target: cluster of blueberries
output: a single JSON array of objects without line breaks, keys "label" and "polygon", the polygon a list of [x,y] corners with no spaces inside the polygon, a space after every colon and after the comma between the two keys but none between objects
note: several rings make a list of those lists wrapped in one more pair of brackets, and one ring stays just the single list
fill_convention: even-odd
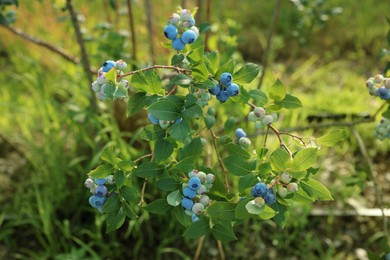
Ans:
[{"label": "cluster of blueberries", "polygon": [[157,118],[150,113],[148,113],[148,118],[149,120],[152,124],[156,124],[160,125],[161,128],[165,129],[171,125],[171,124],[175,124],[179,123],[182,119],[183,118],[178,118],[175,120],[170,120],[172,121],[166,120],[161,120]]},{"label": "cluster of blueberries", "polygon": [[[112,85],[107,83],[109,83],[109,82],[106,77],[106,73],[110,71],[114,67],[117,71],[118,75],[119,75],[123,74],[122,70],[126,69],[127,65],[125,61],[121,60],[116,61],[116,62],[112,60],[108,60],[103,63],[103,64],[99,70],[98,69],[98,74],[96,79],[92,84],[92,90],[97,93],[98,93],[98,99],[101,100],[106,100],[111,99],[114,97],[116,89],[118,88],[111,89]],[[129,88],[129,84],[127,80],[122,78],[118,84],[123,84],[123,86],[127,89]]]},{"label": "cluster of blueberries", "polygon": [[175,13],[170,16],[169,23],[164,29],[164,33],[165,37],[172,41],[172,46],[175,50],[179,51],[183,50],[186,44],[190,44],[194,42],[199,35],[199,29],[195,25],[195,21],[190,10],[186,9],[180,10],[180,14]]},{"label": "cluster of blueberries", "polygon": [[245,131],[241,128],[237,128],[235,131],[235,134],[237,139],[240,146],[246,149],[251,145],[251,143],[250,139],[246,137],[246,135]]},{"label": "cluster of blueberries", "polygon": [[204,212],[205,208],[209,205],[210,198],[205,194],[210,190],[215,179],[214,175],[210,173],[206,175],[206,173],[194,169],[188,173],[189,179],[188,183],[183,184],[183,198],[181,202],[181,206],[185,209],[186,214],[190,216],[193,223],[194,222],[199,221],[199,216]]},{"label": "cluster of blueberries", "polygon": [[366,81],[366,85],[368,89],[370,94],[374,96],[377,96],[383,100],[389,100],[390,98],[390,78],[387,78],[382,75],[378,74],[377,76],[371,77]]},{"label": "cluster of blueberries", "polygon": [[109,177],[103,178],[92,178],[90,177],[85,180],[84,185],[85,187],[90,189],[90,191],[92,194],[89,199],[90,204],[93,208],[97,208],[101,213],[102,211],[103,206],[107,199],[108,193],[107,186],[106,188],[105,184],[109,184],[110,185],[114,183],[114,176],[112,175],[107,176]]},{"label": "cluster of blueberries", "polygon": [[239,94],[240,90],[238,85],[234,83],[233,84],[233,79],[232,75],[228,72],[223,72],[220,77],[219,83],[214,87],[208,90],[211,94],[216,96],[217,100],[221,102],[222,103],[226,102],[230,97],[236,96]]},{"label": "cluster of blueberries", "polygon": [[382,118],[379,124],[376,125],[374,134],[376,137],[377,138],[382,141],[386,139],[386,138],[390,139],[390,120],[383,118]]},{"label": "cluster of blueberries", "polygon": [[276,121],[277,119],[277,114],[275,113],[267,114],[264,108],[262,107],[255,107],[253,111],[251,111],[248,115],[248,120],[255,123],[254,124],[254,125],[256,129],[260,129]]}]

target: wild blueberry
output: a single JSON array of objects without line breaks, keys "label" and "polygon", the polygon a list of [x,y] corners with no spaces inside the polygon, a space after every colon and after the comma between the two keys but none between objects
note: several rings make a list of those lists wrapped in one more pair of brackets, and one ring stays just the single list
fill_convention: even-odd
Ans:
[{"label": "wild blueberry", "polygon": [[164,120],[159,120],[159,124],[161,128],[165,129],[170,125],[170,121]]},{"label": "wild blueberry", "polygon": [[98,185],[95,190],[95,195],[100,197],[104,197],[107,193],[107,187],[104,185]]},{"label": "wild blueberry", "polygon": [[97,83],[101,85],[106,83],[107,81],[106,77],[105,76],[106,73],[105,72],[101,72],[100,74],[99,72],[97,79],[96,78]]},{"label": "wild blueberry", "polygon": [[289,183],[287,187],[287,189],[289,192],[296,193],[298,190],[298,184],[293,182],[294,183]]},{"label": "wild blueberry", "polygon": [[228,86],[226,90],[227,94],[231,97],[233,96],[237,96],[239,93],[239,86],[237,84],[233,83],[231,83],[230,86]]},{"label": "wild blueberry", "polygon": [[91,178],[87,178],[84,183],[84,185],[85,187],[90,189],[90,188],[94,187],[94,182]]},{"label": "wild blueberry", "polygon": [[203,213],[204,211],[204,205],[200,203],[195,203],[192,208],[192,210],[195,214],[199,214],[198,215]]},{"label": "wild blueberry", "polygon": [[287,184],[291,181],[292,177],[289,173],[285,172],[284,172],[280,175],[280,179],[283,183]]},{"label": "wild blueberry", "polygon": [[246,137],[241,137],[239,140],[239,145],[243,148],[248,149],[250,147],[251,143],[250,139]]},{"label": "wild blueberry", "polygon": [[261,122],[263,121],[256,121],[254,125],[256,129],[260,129],[264,127],[265,125]]},{"label": "wild blueberry", "polygon": [[231,82],[232,84],[232,79],[233,79],[231,74],[227,72],[225,72],[221,74],[220,79],[220,83],[226,86],[226,87],[230,86]]},{"label": "wild blueberry", "polygon": [[190,10],[186,9],[182,9],[184,10],[181,10],[180,14],[181,18],[182,21],[189,20],[192,18],[192,14]]},{"label": "wild blueberry", "polygon": [[209,89],[209,92],[213,95],[217,95],[221,92],[222,88],[221,85],[217,85],[214,87]]},{"label": "wild blueberry", "polygon": [[199,203],[203,204],[206,208],[209,204],[210,200],[209,196],[205,195],[204,195],[199,199]]},{"label": "wild blueberry", "polygon": [[389,91],[386,87],[383,86],[379,88],[378,87],[377,94],[381,99],[386,100],[390,98]]},{"label": "wild blueberry", "polygon": [[120,59],[121,60],[117,60],[116,63],[116,68],[119,70],[123,70],[127,68],[127,64],[124,60]]},{"label": "wild blueberry", "polygon": [[201,185],[200,188],[195,192],[199,195],[204,195],[206,193],[207,189],[205,185]]},{"label": "wild blueberry", "polygon": [[246,137],[246,135],[245,131],[241,128],[237,128],[235,131],[235,134],[238,139],[240,139],[242,137]]},{"label": "wild blueberry", "polygon": [[251,191],[251,195],[255,197],[261,197],[265,195],[268,191],[268,186],[264,183],[260,182],[258,183],[253,187]]},{"label": "wild blueberry", "polygon": [[265,200],[261,197],[256,197],[254,200],[254,202],[256,206],[261,208],[262,207],[265,205]]},{"label": "wild blueberry", "polygon": [[170,20],[169,20],[171,24],[177,25],[179,23],[180,19],[180,15],[176,13],[175,13],[170,16]]},{"label": "wild blueberry", "polygon": [[107,184],[111,185],[115,183],[114,176],[115,175],[110,175],[108,176],[107,177]]},{"label": "wild blueberry", "polygon": [[195,169],[194,169],[188,173],[188,177],[190,178],[194,177],[198,177],[199,175],[199,171]]},{"label": "wild blueberry", "polygon": [[266,115],[262,120],[262,122],[264,125],[268,125],[274,122],[274,118],[270,115]]},{"label": "wild blueberry", "polygon": [[226,102],[229,98],[229,95],[225,92],[227,91],[220,91],[216,96],[217,100],[221,102],[222,103]]},{"label": "wild blueberry", "polygon": [[248,116],[248,120],[252,122],[256,122],[258,119],[258,118],[254,112],[252,111],[250,112],[249,112]]},{"label": "wild blueberry", "polygon": [[262,107],[256,107],[253,111],[255,115],[259,118],[261,118],[265,116],[266,112],[264,108]]},{"label": "wild blueberry", "polygon": [[92,90],[95,92],[99,92],[101,87],[101,85],[96,81],[95,80],[92,84]]},{"label": "wild blueberry", "polygon": [[188,183],[188,187],[191,189],[195,190],[195,191],[199,189],[201,185],[201,182],[199,177],[194,177],[190,178],[190,179]]},{"label": "wild blueberry", "polygon": [[159,120],[150,113],[148,113],[148,118],[152,124],[159,124]]},{"label": "wild blueberry", "polygon": [[187,198],[183,198],[181,202],[182,207],[187,210],[191,210],[194,204],[194,203],[191,199]]},{"label": "wild blueberry", "polygon": [[165,37],[171,40],[177,39],[176,38],[178,34],[178,31],[176,27],[177,26],[175,26],[171,24],[170,24],[164,27],[164,33]]},{"label": "wild blueberry", "polygon": [[186,187],[183,191],[183,195],[188,198],[191,199],[195,198],[196,194],[196,191],[192,189],[191,189],[188,187]]},{"label": "wild blueberry", "polygon": [[382,83],[384,79],[383,75],[379,74],[375,76],[374,79],[375,83],[380,84]]},{"label": "wild blueberry", "polygon": [[192,214],[191,216],[191,220],[192,222],[196,222],[200,220],[198,216],[196,214]]},{"label": "wild blueberry", "polygon": [[93,195],[89,197],[89,204],[94,208],[96,208],[96,198],[98,197]]},{"label": "wild blueberry", "polygon": [[199,171],[198,174],[198,176],[201,181],[201,183],[204,183],[205,182],[207,177],[206,173],[205,173],[201,171]]},{"label": "wild blueberry", "polygon": [[286,188],[284,187],[278,187],[278,188],[277,192],[280,197],[284,198],[287,194],[288,192]]},{"label": "wild blueberry", "polygon": [[276,198],[272,191],[272,189],[270,189],[263,197],[266,203],[266,204],[270,205],[275,203],[276,202]]},{"label": "wild blueberry", "polygon": [[97,185],[102,185],[106,183],[107,179],[105,178],[95,178],[94,180]]},{"label": "wild blueberry", "polygon": [[184,49],[185,45],[185,43],[179,38],[177,38],[173,40],[172,43],[172,47],[176,50],[180,51],[180,50]]},{"label": "wild blueberry", "polygon": [[212,184],[215,180],[215,175],[214,175],[210,173],[209,174],[208,173],[206,177],[207,183]]},{"label": "wild blueberry", "polygon": [[111,60],[108,60],[104,62],[102,66],[102,68],[103,72],[107,72],[112,69],[112,68],[116,66],[116,65],[115,61]]},{"label": "wild blueberry", "polygon": [[200,33],[198,27],[194,26],[193,26],[189,29],[195,32],[197,36],[198,37]]}]

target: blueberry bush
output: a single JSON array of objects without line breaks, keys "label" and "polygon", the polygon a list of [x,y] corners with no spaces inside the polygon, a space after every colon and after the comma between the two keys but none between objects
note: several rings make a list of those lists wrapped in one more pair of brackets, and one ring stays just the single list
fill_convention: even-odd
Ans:
[{"label": "blueberry bush", "polygon": [[[288,220],[289,208],[292,203],[306,203],[318,200],[334,200],[327,187],[311,177],[321,171],[316,167],[317,153],[320,146],[334,145],[344,137],[343,131],[333,130],[318,138],[305,138],[286,132],[279,131],[275,125],[280,114],[285,110],[301,108],[302,104],[299,98],[287,92],[282,82],[278,80],[270,87],[268,93],[248,85],[258,77],[261,69],[259,65],[249,63],[237,67],[231,59],[221,65],[218,51],[205,51],[203,40],[190,9],[181,9],[176,13],[172,14],[162,33],[170,41],[162,44],[167,48],[174,49],[170,65],[155,65],[134,71],[126,72],[126,62],[109,60],[103,63],[91,87],[101,101],[124,99],[127,103],[127,115],[131,116],[143,110],[147,111],[150,123],[141,129],[141,140],[149,145],[149,151],[137,158],[126,158],[117,153],[115,146],[107,146],[102,152],[100,165],[91,171],[85,185],[92,194],[89,201],[91,205],[107,216],[106,223],[107,232],[120,228],[127,218],[137,218],[137,212],[144,210],[154,214],[169,214],[184,226],[183,233],[186,238],[195,239],[208,235],[224,242],[238,239],[233,229],[243,221],[252,218],[260,222],[271,219],[282,228]],[[218,114],[229,111],[219,109],[230,102],[249,107],[250,112],[238,118],[229,117],[225,122],[218,121]],[[161,191],[161,197],[150,201],[144,199],[145,185],[150,185]],[[248,120],[255,126],[244,130],[240,126]],[[138,179],[144,179],[140,187]]]}]

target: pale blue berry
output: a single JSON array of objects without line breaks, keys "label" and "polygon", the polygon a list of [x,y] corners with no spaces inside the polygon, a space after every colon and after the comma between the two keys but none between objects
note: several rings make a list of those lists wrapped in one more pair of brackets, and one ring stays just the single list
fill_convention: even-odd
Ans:
[{"label": "pale blue berry", "polygon": [[84,183],[84,185],[85,187],[90,189],[94,187],[94,182],[91,178],[87,178]]},{"label": "pale blue berry", "polygon": [[184,49],[185,45],[185,43],[179,38],[177,38],[173,40],[172,43],[172,47],[176,50],[180,51],[180,50]]},{"label": "pale blue berry", "polygon": [[200,188],[195,192],[199,195],[202,195],[206,194],[207,190],[206,186],[205,185],[201,185]]},{"label": "pale blue berry", "polygon": [[190,178],[190,179],[188,183],[188,186],[190,189],[197,190],[200,188],[201,184],[200,178],[198,177],[194,177]]},{"label": "pale blue berry", "polygon": [[210,200],[209,196],[205,195],[204,195],[199,199],[199,203],[203,204],[205,208],[206,207],[209,205],[210,201]]},{"label": "pale blue berry", "polygon": [[192,189],[191,189],[188,187],[186,187],[183,191],[183,195],[188,198],[191,199],[195,198],[196,194],[196,191]]},{"label": "pale blue berry", "polygon": [[212,184],[215,180],[215,175],[210,173],[209,174],[208,173],[206,177],[207,183]]},{"label": "pale blue berry", "polygon": [[100,197],[104,197],[107,193],[107,187],[104,185],[98,185],[95,190],[95,195]]},{"label": "pale blue berry", "polygon": [[251,195],[254,197],[261,197],[265,195],[268,191],[268,187],[265,183],[259,182],[251,189]]},{"label": "pale blue berry", "polygon": [[240,139],[242,137],[246,137],[246,135],[245,131],[241,128],[237,128],[235,131],[235,134],[238,139]]},{"label": "pale blue berry", "polygon": [[148,113],[148,118],[152,124],[159,124],[159,120],[150,113]]},{"label": "pale blue berry", "polygon": [[271,205],[275,203],[276,202],[276,198],[272,191],[272,189],[270,189],[263,197],[265,201],[266,204]]},{"label": "pale blue berry", "polygon": [[191,216],[191,220],[192,222],[196,222],[200,220],[198,216],[196,214],[192,214]]},{"label": "pale blue berry", "polygon": [[165,25],[164,32],[165,37],[171,40],[177,39],[176,38],[178,34],[178,31],[176,27],[177,26],[175,26],[171,24],[170,24],[166,26]]},{"label": "pale blue berry", "polygon": [[116,62],[112,60],[108,60],[104,62],[102,66],[102,68],[103,72],[107,72],[116,66]]},{"label": "pale blue berry", "polygon": [[181,37],[182,41],[186,44],[190,44],[194,42],[197,38],[197,37],[196,33],[192,30],[188,30],[184,32]]},{"label": "pale blue berry", "polygon": [[240,90],[239,91],[239,86],[237,84],[233,83],[232,83],[227,87],[226,91],[227,93],[230,97],[235,96],[237,96],[238,95]]},{"label": "pale blue berry", "polygon": [[117,60],[116,63],[116,68],[119,70],[123,70],[127,68],[127,64],[124,60],[120,59],[121,60]]},{"label": "pale blue berry", "polygon": [[293,182],[291,183],[289,183],[287,187],[287,189],[289,192],[296,193],[298,190],[298,184]]},{"label": "pale blue berry", "polygon": [[229,98],[229,95],[225,92],[227,91],[220,91],[216,96],[217,100],[221,102],[222,103],[226,102]]},{"label": "pale blue berry", "polygon": [[262,119],[262,123],[265,125],[268,125],[274,122],[274,117],[273,119],[272,115],[267,115]]},{"label": "pale blue berry", "polygon": [[206,173],[205,173],[201,171],[200,172],[199,170],[197,178],[198,177],[201,181],[201,183],[204,183],[205,182],[207,177]]},{"label": "pale blue berry", "polygon": [[175,13],[170,16],[170,20],[169,20],[171,24],[176,25],[179,23],[180,19],[180,15],[176,13]]},{"label": "pale blue berry", "polygon": [[230,85],[232,82],[233,78],[231,74],[227,72],[225,72],[221,74],[220,78],[220,82],[221,84],[226,86],[226,87],[230,86]]},{"label": "pale blue berry", "polygon": [[182,207],[187,210],[191,210],[194,204],[194,203],[191,199],[187,198],[183,198],[181,202]]},{"label": "pale blue berry", "polygon": [[217,85],[214,87],[209,89],[209,92],[213,95],[217,95],[221,92],[222,88],[221,85]]},{"label": "pale blue berry", "polygon": [[97,185],[102,185],[106,183],[107,179],[105,178],[95,178],[94,180]]}]

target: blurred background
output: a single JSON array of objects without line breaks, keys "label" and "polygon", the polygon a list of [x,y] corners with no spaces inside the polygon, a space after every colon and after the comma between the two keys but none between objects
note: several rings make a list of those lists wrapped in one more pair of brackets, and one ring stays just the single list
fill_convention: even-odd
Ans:
[{"label": "blurred background", "polygon": [[[151,0],[103,0],[99,1],[72,1],[92,71],[96,70],[107,59],[125,59],[132,70],[154,64],[169,64],[173,51],[163,47],[163,28],[178,5],[194,10],[198,6],[196,21],[205,33],[209,50],[218,50],[222,61],[233,58],[236,63],[251,62],[267,66],[261,88],[265,90],[279,77],[290,91],[301,99],[304,107],[281,114],[278,127],[306,137],[319,136],[334,126],[345,129],[347,136],[341,144],[320,150],[318,178],[330,189],[335,201],[294,205],[287,226],[283,230],[271,222],[246,221],[236,231],[239,240],[224,244],[226,259],[381,259],[389,251],[385,231],[386,222],[379,208],[390,208],[390,141],[378,141],[373,135],[375,126],[380,120],[380,114],[372,121],[356,123],[377,112],[383,102],[369,95],[365,85],[366,78],[384,72],[388,63],[389,36],[390,0],[284,0],[280,1],[258,0],[167,1]],[[89,191],[82,186],[87,173],[98,164],[101,148],[112,142],[125,153],[139,153],[144,148],[135,142],[139,127],[148,122],[142,112],[127,120],[123,104],[97,101],[94,109],[90,90],[91,76],[87,77],[80,59],[80,48],[66,3],[62,0],[19,1],[18,7],[5,4],[14,2],[2,0],[0,35],[0,194],[0,259],[191,259],[198,243],[181,237],[184,229],[173,217],[151,215],[140,209],[138,219],[129,221],[116,232],[105,234],[104,217],[88,205]],[[217,242],[207,237],[201,253],[201,259],[220,259]],[[229,115],[244,117],[250,108],[224,107],[219,119],[222,123]],[[279,10],[268,51],[267,41],[275,10]],[[250,87],[254,88],[260,83],[257,79]],[[150,196],[159,191],[148,190]]]}]

